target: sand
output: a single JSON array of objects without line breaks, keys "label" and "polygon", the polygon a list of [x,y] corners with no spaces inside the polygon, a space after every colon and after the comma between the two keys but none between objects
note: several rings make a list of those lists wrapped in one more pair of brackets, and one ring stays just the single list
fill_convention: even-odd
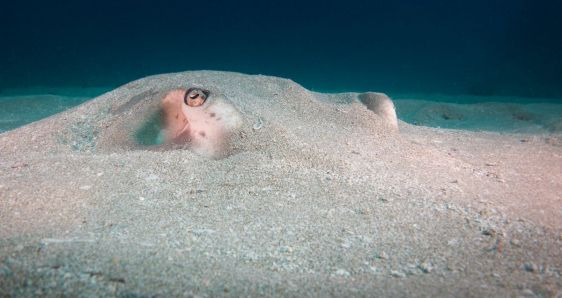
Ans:
[{"label": "sand", "polygon": [[417,125],[477,131],[489,131],[534,134],[562,134],[562,100],[535,98],[501,97],[493,96],[454,96],[432,95],[397,95],[394,98],[400,118],[406,122]]},{"label": "sand", "polygon": [[[562,137],[558,131],[529,134],[460,131],[416,126],[399,121],[399,133],[362,104],[357,93],[325,94],[308,91],[291,80],[233,73],[204,71],[160,75],[139,79],[67,111],[0,135],[0,296],[112,296],[511,296],[535,296],[554,297],[562,295]],[[231,154],[217,160],[182,149],[165,150],[121,141],[131,135],[160,91],[194,84],[222,92],[243,113],[246,122]]]},{"label": "sand", "polygon": [[31,94],[29,95],[7,95],[0,97],[0,133],[16,128],[37,120],[66,110],[69,105],[77,105],[87,100],[87,97],[81,97],[45,94]]}]

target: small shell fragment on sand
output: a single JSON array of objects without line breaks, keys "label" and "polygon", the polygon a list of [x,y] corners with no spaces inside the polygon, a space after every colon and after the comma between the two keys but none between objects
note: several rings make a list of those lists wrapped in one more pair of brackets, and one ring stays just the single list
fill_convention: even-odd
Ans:
[{"label": "small shell fragment on sand", "polygon": [[419,265],[419,267],[422,271],[422,272],[426,273],[430,273],[433,269],[433,264],[432,266],[431,262],[425,261]]},{"label": "small shell fragment on sand", "polygon": [[262,128],[263,126],[263,122],[261,118],[262,117],[258,117],[258,121],[253,125],[253,129],[256,130],[258,130]]},{"label": "small shell fragment on sand", "polygon": [[17,162],[15,163],[10,167],[13,169],[20,169],[22,168],[27,167],[30,165],[24,162]]},{"label": "small shell fragment on sand", "polygon": [[389,258],[389,257],[386,252],[382,251],[378,253],[376,257],[380,259],[381,259],[385,260]]},{"label": "small shell fragment on sand", "polygon": [[346,277],[350,276],[350,274],[347,270],[341,269],[337,269],[335,273],[335,275]]},{"label": "small shell fragment on sand", "polygon": [[535,263],[529,262],[527,263],[525,263],[523,267],[524,267],[525,271],[530,272],[538,272],[539,268],[538,267]]}]

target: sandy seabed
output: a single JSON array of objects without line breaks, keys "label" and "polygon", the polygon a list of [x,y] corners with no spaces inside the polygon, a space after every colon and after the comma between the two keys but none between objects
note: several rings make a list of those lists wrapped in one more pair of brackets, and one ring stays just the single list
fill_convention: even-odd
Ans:
[{"label": "sandy seabed", "polygon": [[[358,93],[325,94],[312,92],[287,79],[222,72],[202,71],[160,75],[137,80],[65,112],[0,135],[0,296],[413,296],[521,296],[558,297],[562,296],[562,137],[559,131],[527,134],[458,131],[409,125],[400,121],[398,133],[357,99]],[[146,115],[144,107],[157,101],[161,91],[194,85],[206,87],[224,94],[240,111],[246,123],[228,156],[213,160],[184,149],[164,150],[132,145],[118,138],[133,134]]]}]

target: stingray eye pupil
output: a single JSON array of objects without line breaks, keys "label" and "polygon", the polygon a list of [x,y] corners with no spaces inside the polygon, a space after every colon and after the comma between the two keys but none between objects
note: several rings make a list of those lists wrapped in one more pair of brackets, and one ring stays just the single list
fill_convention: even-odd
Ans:
[{"label": "stingray eye pupil", "polygon": [[196,107],[202,105],[206,100],[209,94],[209,91],[197,88],[191,88],[186,91],[184,98],[184,103],[189,106],[194,107]]}]

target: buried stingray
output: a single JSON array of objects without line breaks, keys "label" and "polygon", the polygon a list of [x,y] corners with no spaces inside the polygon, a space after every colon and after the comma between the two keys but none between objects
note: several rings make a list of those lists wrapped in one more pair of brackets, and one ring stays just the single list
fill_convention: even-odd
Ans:
[{"label": "buried stingray", "polygon": [[[221,95],[213,95],[210,91],[200,88],[191,88],[187,89],[174,89],[165,94],[160,105],[160,118],[161,128],[158,139],[162,144],[186,145],[195,152],[209,157],[223,157],[232,151],[231,143],[236,135],[235,133],[241,130],[244,122],[241,114],[230,101]],[[387,96],[381,93],[367,92],[358,95],[358,99],[370,110],[382,118],[388,127],[397,132],[398,128],[394,104]]]},{"label": "buried stingray", "polygon": [[[286,130],[283,117],[278,114],[265,119],[268,124],[268,130],[257,132],[263,123],[262,112],[255,114],[253,110],[245,110],[243,114],[235,104],[215,89],[208,90],[198,87],[168,89],[162,92],[150,89],[132,97],[125,101],[115,101],[110,108],[111,114],[107,122],[103,122],[96,140],[96,149],[107,151],[139,149],[148,150],[188,149],[202,156],[216,159],[225,157],[242,150],[262,148],[275,139],[275,131],[282,135]],[[374,113],[390,131],[398,131],[397,122],[394,104],[385,94],[368,92],[342,95],[342,98],[348,98],[347,103],[359,102],[368,110]],[[323,101],[311,101],[310,104],[329,109]],[[293,101],[276,101],[275,104],[283,106]],[[358,104],[351,109],[363,114]],[[249,125],[257,121],[259,125]],[[286,108],[283,112],[292,111]]]},{"label": "buried stingray", "polygon": [[103,151],[108,151],[138,149],[151,150],[188,149],[203,156],[213,158],[220,158],[230,155],[234,151],[235,141],[239,132],[243,131],[244,118],[235,106],[223,95],[200,88],[180,88],[162,92],[147,91],[111,108],[112,119],[111,123],[107,123],[98,138],[97,148]]}]

